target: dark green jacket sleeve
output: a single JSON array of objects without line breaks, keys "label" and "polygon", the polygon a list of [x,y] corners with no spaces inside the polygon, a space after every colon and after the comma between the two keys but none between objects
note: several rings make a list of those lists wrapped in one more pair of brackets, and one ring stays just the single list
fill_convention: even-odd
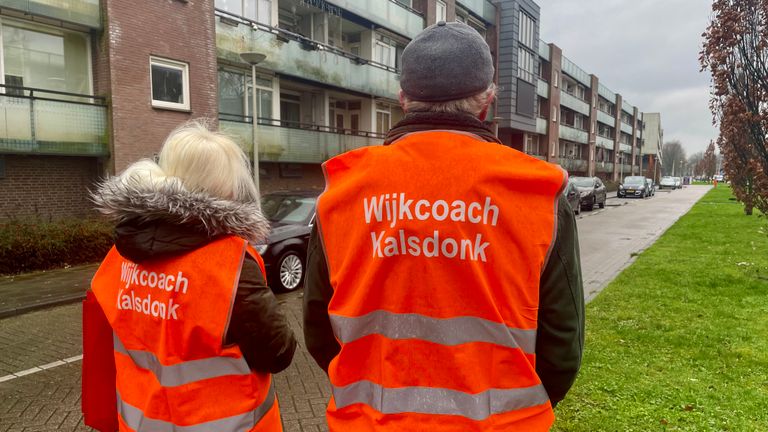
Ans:
[{"label": "dark green jacket sleeve", "polygon": [[327,372],[330,361],[338,354],[341,348],[333,333],[328,313],[328,308],[333,292],[328,271],[328,267],[316,224],[312,230],[308,247],[307,270],[304,287],[303,308],[303,327],[306,345],[309,352],[320,367]]},{"label": "dark green jacket sleeve", "polygon": [[536,370],[554,405],[563,399],[573,383],[580,368],[584,341],[584,298],[576,221],[570,206],[564,196],[559,199],[557,235],[547,264],[540,280],[540,293],[536,350]]},{"label": "dark green jacket sleeve", "polygon": [[297,344],[294,334],[274,295],[268,286],[259,266],[249,254],[245,256],[236,293],[229,327],[226,337],[226,343],[239,346],[248,365],[253,370],[264,373],[277,373],[287,368],[291,363]]}]

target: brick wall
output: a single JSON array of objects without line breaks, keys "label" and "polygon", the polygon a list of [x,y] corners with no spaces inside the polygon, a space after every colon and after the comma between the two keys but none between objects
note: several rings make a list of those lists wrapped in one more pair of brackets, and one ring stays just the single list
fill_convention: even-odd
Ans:
[{"label": "brick wall", "polygon": [[88,157],[42,156],[26,156],[4,155],[4,174],[0,179],[0,220],[38,218],[45,220],[67,217],[79,217],[95,215],[92,204],[88,199],[88,191],[99,177],[99,166],[96,158]]},{"label": "brick wall", "polygon": [[[111,116],[113,140],[112,160],[109,167],[112,172],[120,172],[133,162],[157,153],[168,133],[181,123],[193,118],[208,117],[216,121],[218,108],[217,93],[217,66],[215,38],[214,0],[167,0],[142,2],[139,8],[135,2],[120,0],[103,0],[105,29],[96,45],[96,58],[107,54],[108,61],[95,61],[96,91],[111,98]],[[189,64],[190,92],[190,112],[183,112],[153,108],[151,104],[150,69],[150,56],[156,56]]]}]

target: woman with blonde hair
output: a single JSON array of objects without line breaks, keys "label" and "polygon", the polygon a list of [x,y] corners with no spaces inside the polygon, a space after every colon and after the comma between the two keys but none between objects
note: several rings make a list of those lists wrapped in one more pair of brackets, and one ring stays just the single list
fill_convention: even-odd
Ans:
[{"label": "woman with blonde hair", "polygon": [[[143,160],[132,164],[121,175],[104,180],[92,196],[100,212],[117,223],[115,244],[94,277],[91,289],[113,333],[118,430],[138,431],[173,430],[184,427],[202,431],[282,431],[282,427],[271,374],[284,370],[291,362],[297,341],[267,284],[262,259],[249,245],[264,240],[270,229],[260,210],[258,193],[252,180],[247,158],[232,140],[207,128],[201,122],[190,122],[171,132],[162,147],[157,161]],[[84,369],[84,399],[89,364],[86,346]]]}]

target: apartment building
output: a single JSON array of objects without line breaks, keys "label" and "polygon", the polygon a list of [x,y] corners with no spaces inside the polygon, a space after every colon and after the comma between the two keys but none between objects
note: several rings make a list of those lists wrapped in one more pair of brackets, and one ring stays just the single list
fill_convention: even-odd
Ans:
[{"label": "apartment building", "polygon": [[535,115],[535,128],[529,128],[513,140],[514,147],[548,161],[560,164],[572,175],[598,176],[604,179],[616,181],[628,175],[639,175],[641,171],[640,164],[644,139],[643,133],[644,129],[643,113],[635,106],[601,82],[597,75],[588,73],[563,54],[556,44],[539,41],[536,56],[538,63],[534,101],[526,98],[524,110],[530,112],[532,104]]},{"label": "apartment building", "polygon": [[[136,160],[155,157],[167,133],[184,120],[205,117],[235,139],[252,160],[258,160],[261,190],[323,187],[320,164],[329,158],[355,148],[382,144],[385,133],[404,116],[398,102],[400,60],[405,45],[423,29],[441,20],[465,22],[484,35],[497,62],[498,100],[488,118],[505,144],[566,167],[572,173],[591,173],[612,179],[638,170],[643,128],[639,111],[564,57],[556,45],[539,42],[539,6],[531,0],[180,0],[128,2],[117,0],[0,0],[0,218],[85,216],[91,211],[86,191],[101,176],[119,172]],[[254,158],[254,141],[258,143],[258,158]]]},{"label": "apartment building", "polygon": [[644,143],[642,151],[641,168],[644,176],[655,179],[658,183],[662,172],[661,167],[663,164],[662,156],[663,136],[663,130],[661,124],[661,113],[644,113],[643,116],[644,127],[643,136]]}]

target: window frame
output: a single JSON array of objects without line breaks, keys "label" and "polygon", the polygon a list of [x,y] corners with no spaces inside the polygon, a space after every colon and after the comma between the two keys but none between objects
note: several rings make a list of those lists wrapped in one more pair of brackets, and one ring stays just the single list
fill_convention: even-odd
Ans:
[{"label": "window frame", "polygon": [[[179,111],[191,111],[190,93],[189,72],[189,63],[150,55],[149,68],[149,79],[151,106],[154,108]],[[182,103],[170,102],[158,100],[154,99],[154,90],[152,82],[152,67],[156,65],[165,68],[180,70],[182,73]]]},{"label": "window frame", "polygon": [[[436,0],[436,5],[435,12],[436,22],[445,21],[447,21],[447,3],[441,0]],[[442,9],[442,18],[438,12],[438,10],[441,5]]]}]

